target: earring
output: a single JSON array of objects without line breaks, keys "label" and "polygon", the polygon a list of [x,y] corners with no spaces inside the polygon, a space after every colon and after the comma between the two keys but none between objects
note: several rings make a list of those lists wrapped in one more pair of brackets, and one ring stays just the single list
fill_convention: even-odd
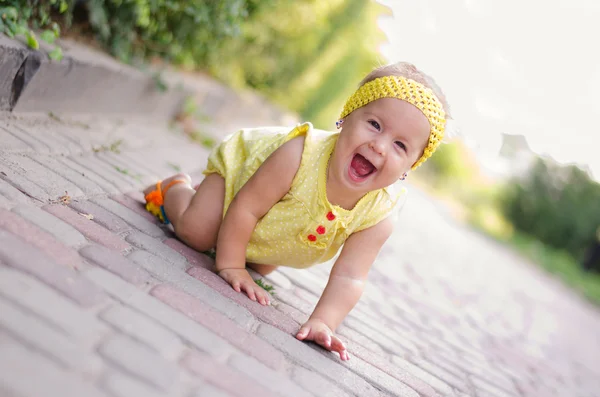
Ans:
[{"label": "earring", "polygon": [[408,175],[408,173],[406,172],[398,179],[402,181],[406,179]]},{"label": "earring", "polygon": [[340,129],[344,121],[345,120],[341,119],[337,121],[336,120],[336,125],[337,129]]}]

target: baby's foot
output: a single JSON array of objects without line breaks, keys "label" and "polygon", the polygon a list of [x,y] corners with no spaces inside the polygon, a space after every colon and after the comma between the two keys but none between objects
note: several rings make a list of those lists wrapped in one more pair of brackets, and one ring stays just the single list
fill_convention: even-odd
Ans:
[{"label": "baby's foot", "polygon": [[[164,190],[164,187],[168,186],[173,180],[185,180],[187,184],[191,184],[191,178],[189,175],[182,173],[178,173],[162,181],[161,186]],[[152,184],[145,189],[143,191],[144,196],[146,196],[150,193],[156,189],[156,184]]]}]

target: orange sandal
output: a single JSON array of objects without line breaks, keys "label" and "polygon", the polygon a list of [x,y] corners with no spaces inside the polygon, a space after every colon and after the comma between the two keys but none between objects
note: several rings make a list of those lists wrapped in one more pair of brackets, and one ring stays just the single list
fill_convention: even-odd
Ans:
[{"label": "orange sandal", "polygon": [[180,183],[187,183],[186,180],[177,179],[172,181],[163,189],[162,186],[162,181],[158,181],[156,185],[156,189],[152,191],[145,196],[146,204],[145,208],[149,212],[160,219],[164,224],[169,224],[170,222],[168,219],[164,210],[164,197],[167,191],[173,186]]}]

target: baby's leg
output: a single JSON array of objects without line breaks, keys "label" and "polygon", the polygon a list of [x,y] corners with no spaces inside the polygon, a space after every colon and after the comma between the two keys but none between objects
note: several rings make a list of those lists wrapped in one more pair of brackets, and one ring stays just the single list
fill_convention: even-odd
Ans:
[{"label": "baby's leg", "polygon": [[191,178],[185,174],[178,174],[163,181],[163,186],[167,186],[170,181],[177,179],[185,180],[188,182],[174,185],[168,189],[164,197],[164,207],[166,214],[173,226],[177,236],[189,246],[199,251],[206,251],[215,247],[222,218],[225,192],[225,181],[219,174],[209,174],[202,182],[195,191],[191,185]]}]

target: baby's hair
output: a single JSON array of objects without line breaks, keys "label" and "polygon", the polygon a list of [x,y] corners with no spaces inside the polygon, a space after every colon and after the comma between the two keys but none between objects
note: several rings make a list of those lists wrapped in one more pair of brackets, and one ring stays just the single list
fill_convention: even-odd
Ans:
[{"label": "baby's hair", "polygon": [[359,85],[359,87],[377,78],[387,76],[395,76],[404,77],[415,81],[431,89],[442,104],[445,112],[447,120],[452,118],[450,114],[450,108],[445,96],[441,89],[433,79],[429,76],[415,67],[414,65],[406,62],[397,62],[397,63],[381,66],[375,69],[364,78]]},{"label": "baby's hair", "polygon": [[387,76],[397,76],[407,78],[417,82],[432,90],[441,103],[445,111],[446,125],[446,132],[444,141],[461,135],[456,125],[453,125],[449,104],[444,94],[433,78],[423,72],[411,63],[405,62],[398,62],[382,66],[376,68],[371,72],[360,82],[359,87],[377,78]]}]

